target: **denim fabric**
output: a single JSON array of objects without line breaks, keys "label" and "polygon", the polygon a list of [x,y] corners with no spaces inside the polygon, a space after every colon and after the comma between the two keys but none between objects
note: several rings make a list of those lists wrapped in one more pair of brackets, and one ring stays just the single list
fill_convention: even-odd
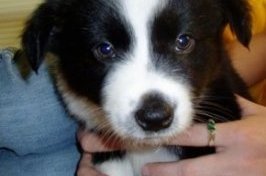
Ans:
[{"label": "denim fabric", "polygon": [[77,126],[73,119],[70,118],[65,111],[55,92],[50,76],[44,63],[41,67],[37,75],[33,71],[27,79],[23,79],[18,69],[18,64],[12,59],[13,55],[12,51],[8,50],[0,50],[0,176],[73,176],[75,172],[80,155],[77,148],[75,135]]}]

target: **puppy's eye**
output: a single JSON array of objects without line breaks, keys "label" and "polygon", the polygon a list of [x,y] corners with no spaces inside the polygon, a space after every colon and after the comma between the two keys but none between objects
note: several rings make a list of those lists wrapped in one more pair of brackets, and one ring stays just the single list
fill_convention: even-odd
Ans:
[{"label": "puppy's eye", "polygon": [[115,52],[114,48],[112,44],[108,42],[105,42],[101,43],[95,47],[94,46],[93,52],[95,56],[96,57],[100,59],[111,58],[115,57]]},{"label": "puppy's eye", "polygon": [[194,49],[195,44],[195,40],[193,38],[186,34],[181,34],[181,36],[180,34],[176,40],[176,44],[175,48],[178,53],[181,54],[186,54],[190,52]]}]

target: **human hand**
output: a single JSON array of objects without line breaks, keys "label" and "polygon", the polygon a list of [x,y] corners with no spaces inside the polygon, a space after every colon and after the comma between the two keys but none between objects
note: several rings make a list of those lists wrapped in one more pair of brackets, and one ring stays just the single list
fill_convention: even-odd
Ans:
[{"label": "human hand", "polygon": [[92,157],[90,153],[85,153],[85,151],[82,155],[82,157],[79,163],[77,173],[76,175],[79,176],[107,176],[103,174],[96,170],[91,162],[91,159]]},{"label": "human hand", "polygon": [[[215,141],[215,146],[217,150],[217,153],[192,159],[184,160],[178,162],[168,163],[152,163],[145,166],[142,171],[143,175],[148,176],[227,176],[265,176],[266,174],[266,117],[266,107],[260,106],[238,96],[237,98],[243,112],[242,115],[243,119],[238,121],[219,124],[217,126]],[[181,135],[171,142],[172,145],[199,146],[206,146],[208,143],[208,133],[205,125],[195,125],[184,134]]]},{"label": "human hand", "polygon": [[78,135],[78,140],[83,151],[81,160],[80,161],[77,172],[77,176],[106,176],[105,174],[101,173],[95,169],[91,161],[92,157],[92,153],[99,152],[107,151],[111,151],[115,149],[114,148],[104,145],[100,139],[99,136],[96,135],[83,130],[79,130]]}]

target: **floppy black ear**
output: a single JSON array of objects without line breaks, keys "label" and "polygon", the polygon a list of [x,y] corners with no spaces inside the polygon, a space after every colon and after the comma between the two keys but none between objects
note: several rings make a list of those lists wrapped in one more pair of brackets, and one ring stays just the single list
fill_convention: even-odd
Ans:
[{"label": "floppy black ear", "polygon": [[236,36],[239,41],[245,46],[248,47],[250,40],[251,40],[252,32],[251,30],[252,26],[251,13],[250,15],[251,10],[250,6],[247,1],[248,0],[222,0],[222,5],[224,8],[224,10],[226,18],[226,22],[229,23],[230,27],[232,31]]},{"label": "floppy black ear", "polygon": [[46,50],[48,46],[51,35],[51,32],[53,28],[55,19],[54,17],[55,11],[53,7],[48,4],[44,3],[36,10],[26,24],[26,26],[22,35],[22,47],[27,57],[32,68],[36,73],[38,69],[44,58]]}]

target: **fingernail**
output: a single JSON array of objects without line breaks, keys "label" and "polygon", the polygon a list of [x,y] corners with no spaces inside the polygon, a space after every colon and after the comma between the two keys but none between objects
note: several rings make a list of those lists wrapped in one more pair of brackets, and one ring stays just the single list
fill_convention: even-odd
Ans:
[{"label": "fingernail", "polygon": [[142,176],[150,176],[150,174],[149,170],[146,166],[142,168]]}]

